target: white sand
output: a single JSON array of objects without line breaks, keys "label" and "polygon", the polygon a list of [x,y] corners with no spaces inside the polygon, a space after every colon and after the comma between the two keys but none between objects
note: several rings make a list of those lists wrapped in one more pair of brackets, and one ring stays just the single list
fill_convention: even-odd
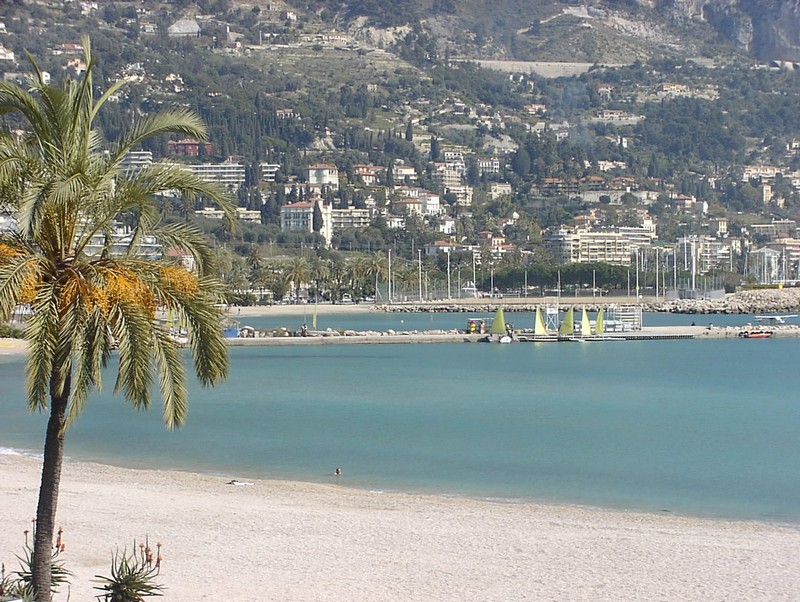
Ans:
[{"label": "white sand", "polygon": [[[328,485],[257,481],[250,486],[227,485],[228,478],[169,472],[127,470],[71,461],[64,466],[58,523],[65,529],[66,561],[74,574],[71,601],[93,601],[92,577],[106,573],[112,550],[147,536],[164,544],[162,580],[170,601],[346,601],[687,600],[791,600],[800,598],[800,530],[747,522],[707,521],[675,517],[526,504],[505,504],[456,499],[365,492],[346,489],[346,475]],[[39,464],[34,458],[0,454],[0,559],[12,567],[35,509]]]}]

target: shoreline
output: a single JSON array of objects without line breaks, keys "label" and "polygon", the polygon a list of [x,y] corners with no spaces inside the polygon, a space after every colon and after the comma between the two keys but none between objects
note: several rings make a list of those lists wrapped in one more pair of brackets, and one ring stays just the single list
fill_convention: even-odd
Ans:
[{"label": "shoreline", "polygon": [[[514,503],[348,489],[345,476],[328,484],[262,480],[239,481],[243,486],[227,485],[231,478],[173,471],[125,469],[68,459],[65,463],[57,524],[65,528],[66,564],[74,573],[71,599],[93,599],[92,580],[96,574],[108,575],[108,563],[115,548],[131,547],[133,539],[163,542],[165,563],[160,582],[166,586],[166,599],[220,600],[222,595],[237,602],[276,599],[287,601],[377,599],[383,600],[662,599],[742,600],[792,598],[800,591],[800,576],[793,568],[800,555],[800,529],[752,521],[706,519],[527,502]],[[12,567],[35,507],[40,461],[35,457],[0,453],[0,507],[5,508],[0,526],[0,559]]]}]

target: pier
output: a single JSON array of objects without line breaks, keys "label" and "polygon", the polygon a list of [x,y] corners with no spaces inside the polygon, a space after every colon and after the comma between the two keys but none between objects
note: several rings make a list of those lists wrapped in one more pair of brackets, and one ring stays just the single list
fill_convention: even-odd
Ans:
[{"label": "pier", "polygon": [[[456,331],[390,331],[384,332],[347,330],[349,331],[326,331],[312,332],[307,336],[263,336],[257,331],[253,337],[227,338],[226,342],[230,347],[358,344],[419,344],[442,343],[478,343],[488,339],[488,334],[472,334]],[[515,333],[514,342],[523,343],[565,342],[582,341],[597,343],[626,341],[693,340],[733,338],[740,339],[740,334],[748,327],[716,326],[661,326],[659,327],[646,327],[636,331],[605,333],[601,336],[579,337],[581,336],[563,337],[560,341],[555,333],[551,336],[537,337],[530,331],[519,331]],[[768,328],[773,333],[772,338],[800,338],[800,325],[784,325]]]}]

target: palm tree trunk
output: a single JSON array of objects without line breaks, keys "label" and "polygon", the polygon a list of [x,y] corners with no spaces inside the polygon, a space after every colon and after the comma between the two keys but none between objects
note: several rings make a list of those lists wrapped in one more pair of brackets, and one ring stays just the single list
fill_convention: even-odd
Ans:
[{"label": "palm tree trunk", "polygon": [[32,583],[37,602],[50,602],[52,598],[51,586],[52,582],[51,564],[53,551],[53,539],[57,505],[64,450],[64,428],[69,395],[69,386],[64,394],[57,396],[51,393],[51,410],[47,426],[40,488],[36,519],[36,525],[32,563]]}]

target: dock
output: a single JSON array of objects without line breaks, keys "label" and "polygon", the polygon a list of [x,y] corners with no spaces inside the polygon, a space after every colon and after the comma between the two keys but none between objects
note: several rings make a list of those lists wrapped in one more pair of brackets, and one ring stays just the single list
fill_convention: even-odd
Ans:
[{"label": "dock", "polygon": [[[231,338],[226,339],[227,344],[232,347],[267,346],[287,346],[355,344],[419,344],[442,343],[477,343],[487,339],[488,335],[451,331],[389,331],[385,332],[345,331],[310,332],[308,336],[262,336],[256,331],[255,336]],[[526,343],[556,342],[565,341],[583,341],[596,343],[626,341],[691,340],[736,338],[740,339],[739,334],[747,327],[715,326],[662,326],[660,327],[645,327],[640,330],[605,333],[601,336],[580,337],[576,336],[559,338],[555,334],[547,337],[535,337],[531,331],[522,331],[515,333],[514,342]],[[800,327],[792,324],[770,328],[773,333],[773,338],[800,338]]]}]

